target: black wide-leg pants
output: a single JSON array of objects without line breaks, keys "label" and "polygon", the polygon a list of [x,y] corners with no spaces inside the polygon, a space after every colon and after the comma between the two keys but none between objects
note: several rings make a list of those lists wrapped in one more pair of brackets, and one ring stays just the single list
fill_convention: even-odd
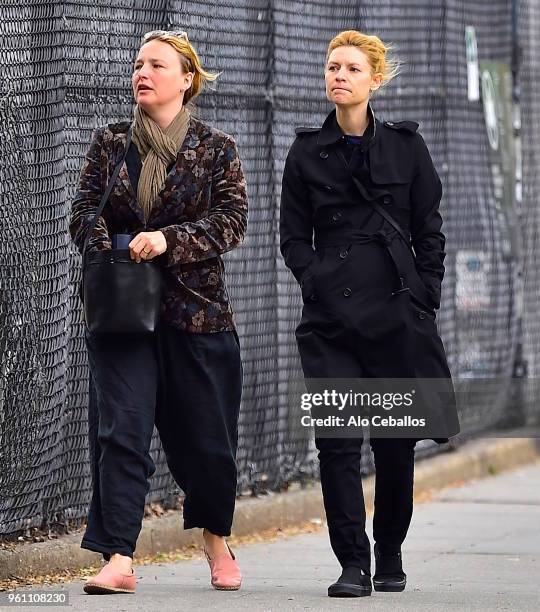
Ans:
[{"label": "black wide-leg pants", "polygon": [[93,490],[87,525],[80,547],[103,553],[106,560],[115,552],[132,557],[141,528],[150,475],[156,471],[149,452],[154,424],[157,428],[172,476],[185,494],[183,513],[185,529],[196,527],[205,528],[217,535],[230,535],[236,496],[237,474],[236,463],[237,427],[242,385],[242,367],[237,333],[233,331],[210,333],[188,333],[161,323],[153,335],[123,334],[85,335],[90,368],[89,435]]}]

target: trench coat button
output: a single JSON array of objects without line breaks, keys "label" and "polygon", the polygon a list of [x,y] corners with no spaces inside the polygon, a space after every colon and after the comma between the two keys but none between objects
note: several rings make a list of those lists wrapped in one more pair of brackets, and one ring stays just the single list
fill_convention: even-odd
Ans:
[{"label": "trench coat button", "polygon": [[341,218],[342,214],[341,212],[337,211],[332,215],[332,219],[333,221],[337,221]]},{"label": "trench coat button", "polygon": [[330,185],[326,185],[324,186],[327,191],[333,191],[333,187]]},{"label": "trench coat button", "polygon": [[392,197],[391,195],[387,195],[383,197],[383,203],[388,204],[392,201]]},{"label": "trench coat button", "polygon": [[352,291],[350,288],[345,288],[343,292],[344,297],[349,297],[351,295]]},{"label": "trench coat button", "polygon": [[328,158],[328,152],[323,150],[323,151],[320,152],[320,157],[324,159]]},{"label": "trench coat button", "polygon": [[348,251],[346,250],[344,250],[339,253],[339,257],[342,259],[345,259],[348,255]]},{"label": "trench coat button", "polygon": [[422,311],[418,313],[418,318],[421,319],[425,319],[426,317],[426,313],[423,311]]}]

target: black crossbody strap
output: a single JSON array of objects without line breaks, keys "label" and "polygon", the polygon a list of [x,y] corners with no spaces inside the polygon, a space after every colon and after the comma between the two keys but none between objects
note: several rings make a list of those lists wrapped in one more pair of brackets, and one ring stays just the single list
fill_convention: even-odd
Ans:
[{"label": "black crossbody strap", "polygon": [[118,176],[120,170],[125,160],[131,141],[133,124],[131,124],[127,133],[126,145],[121,160],[117,165],[113,173],[105,191],[102,196],[99,206],[91,222],[88,227],[83,247],[82,256],[84,261],[84,259],[87,247],[92,233],[98,220],[109,197],[111,191]]},{"label": "black crossbody strap", "polygon": [[363,184],[351,173],[351,175],[355,184],[364,197],[365,201],[377,211],[399,234],[414,256],[415,254],[410,239],[396,220],[377,202],[372,199],[367,192]]}]

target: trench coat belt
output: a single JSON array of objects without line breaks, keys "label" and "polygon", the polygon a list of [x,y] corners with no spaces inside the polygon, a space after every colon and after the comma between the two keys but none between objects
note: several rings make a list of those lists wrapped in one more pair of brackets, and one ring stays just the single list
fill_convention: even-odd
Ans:
[{"label": "trench coat belt", "polygon": [[399,284],[397,289],[391,293],[392,296],[407,291],[411,291],[409,287],[405,286],[406,274],[403,259],[403,252],[396,251],[396,245],[395,240],[401,239],[397,231],[385,232],[381,230],[373,233],[368,233],[354,229],[345,230],[343,228],[333,231],[325,231],[319,232],[315,231],[314,243],[315,249],[336,246],[345,246],[353,244],[361,244],[371,242],[378,242],[387,248],[397,273]]}]

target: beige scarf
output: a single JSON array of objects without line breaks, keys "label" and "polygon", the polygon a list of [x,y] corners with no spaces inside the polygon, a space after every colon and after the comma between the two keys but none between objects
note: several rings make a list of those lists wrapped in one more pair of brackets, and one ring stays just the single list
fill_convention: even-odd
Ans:
[{"label": "beige scarf", "polygon": [[178,152],[186,136],[189,124],[190,116],[189,111],[184,105],[164,131],[150,116],[144,109],[136,105],[134,113],[134,120],[132,138],[141,156],[142,166],[138,184],[137,197],[144,213],[145,219],[147,221],[158,194],[164,183],[167,175],[167,166],[177,158]]}]

